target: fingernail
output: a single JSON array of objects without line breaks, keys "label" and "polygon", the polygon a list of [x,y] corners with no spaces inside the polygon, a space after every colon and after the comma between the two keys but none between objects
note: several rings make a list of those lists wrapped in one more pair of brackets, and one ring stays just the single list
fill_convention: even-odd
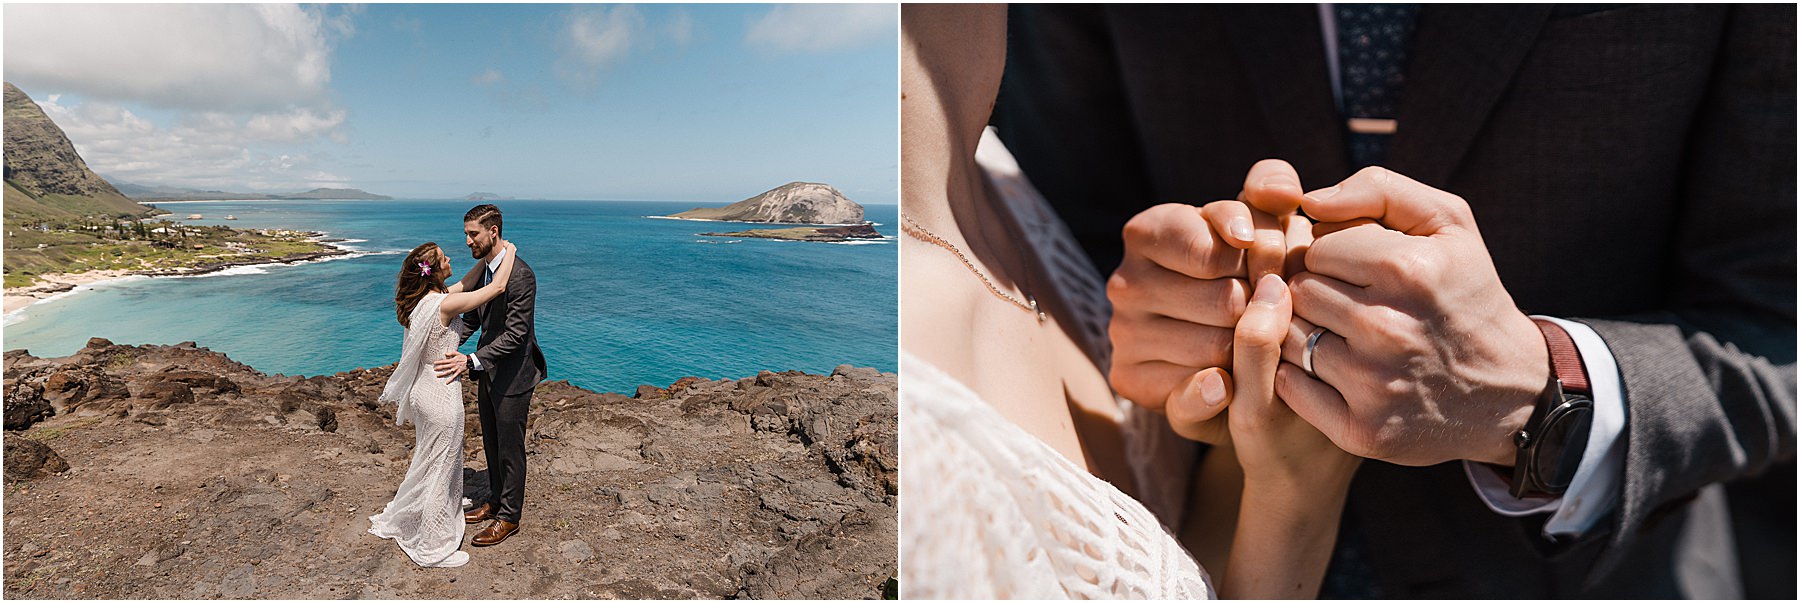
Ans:
[{"label": "fingernail", "polygon": [[1249,221],[1241,218],[1237,218],[1232,220],[1228,228],[1232,237],[1238,240],[1248,242],[1253,241],[1254,238],[1253,229]]},{"label": "fingernail", "polygon": [[1251,302],[1277,306],[1283,294],[1284,284],[1280,276],[1272,273],[1265,275],[1258,280]]},{"label": "fingernail", "polygon": [[1272,176],[1265,179],[1259,183],[1262,188],[1269,189],[1289,189],[1294,188],[1292,181],[1288,178],[1277,176]]},{"label": "fingernail", "polygon": [[1336,195],[1341,190],[1336,185],[1307,194],[1306,196],[1316,201],[1325,201]]},{"label": "fingernail", "polygon": [[1216,406],[1224,402],[1226,393],[1224,384],[1218,372],[1209,370],[1204,373],[1199,384],[1199,391],[1204,402],[1211,406]]}]

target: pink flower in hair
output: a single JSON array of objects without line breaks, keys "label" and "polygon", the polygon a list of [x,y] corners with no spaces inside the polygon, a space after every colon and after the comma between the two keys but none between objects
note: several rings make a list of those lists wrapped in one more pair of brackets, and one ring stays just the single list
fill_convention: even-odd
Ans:
[{"label": "pink flower in hair", "polygon": [[426,262],[422,261],[418,263],[421,274],[427,276],[431,275],[431,266]]}]

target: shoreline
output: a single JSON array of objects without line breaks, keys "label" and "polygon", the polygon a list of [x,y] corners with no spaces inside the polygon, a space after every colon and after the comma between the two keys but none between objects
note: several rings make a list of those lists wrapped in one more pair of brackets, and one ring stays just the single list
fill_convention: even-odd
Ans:
[{"label": "shoreline", "polygon": [[92,288],[97,285],[138,277],[148,278],[165,277],[189,277],[206,275],[238,267],[277,264],[294,264],[362,253],[330,242],[316,241],[330,249],[324,251],[295,254],[280,257],[217,262],[184,269],[138,270],[95,270],[78,273],[61,273],[37,276],[42,282],[27,287],[6,289],[4,293],[4,318],[9,325],[16,313],[32,306],[73,292],[82,287]]}]

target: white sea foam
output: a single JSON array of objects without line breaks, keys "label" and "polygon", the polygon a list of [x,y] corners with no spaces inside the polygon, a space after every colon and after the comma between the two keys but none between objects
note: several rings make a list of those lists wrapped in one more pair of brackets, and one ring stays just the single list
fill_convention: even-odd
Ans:
[{"label": "white sea foam", "polygon": [[3,320],[0,320],[0,326],[9,326],[20,322],[28,317],[27,310],[46,304],[65,299],[89,291],[138,280],[144,280],[151,277],[140,275],[128,275],[120,277],[79,285],[70,290],[58,293],[39,299],[16,310],[5,314]]}]

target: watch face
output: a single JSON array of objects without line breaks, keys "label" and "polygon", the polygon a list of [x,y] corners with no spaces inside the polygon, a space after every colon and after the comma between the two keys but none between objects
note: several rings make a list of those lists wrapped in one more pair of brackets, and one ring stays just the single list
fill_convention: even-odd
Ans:
[{"label": "watch face", "polygon": [[1532,455],[1532,469],[1539,484],[1552,493],[1559,494],[1566,490],[1576,472],[1587,442],[1592,420],[1592,406],[1590,400],[1572,397],[1552,411],[1546,419],[1538,442]]}]

